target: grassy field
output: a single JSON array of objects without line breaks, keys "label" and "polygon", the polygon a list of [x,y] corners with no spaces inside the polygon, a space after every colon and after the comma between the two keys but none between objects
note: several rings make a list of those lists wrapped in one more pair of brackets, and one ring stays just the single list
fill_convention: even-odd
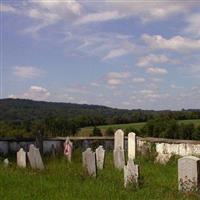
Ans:
[{"label": "grassy field", "polygon": [[144,200],[157,200],[155,199],[170,200],[198,199],[200,198],[197,194],[193,194],[184,195],[177,191],[177,160],[173,160],[165,166],[158,164],[154,164],[154,162],[141,156],[136,162],[140,165],[141,179],[141,186],[137,189],[133,187],[126,189],[123,186],[123,171],[119,171],[113,168],[112,153],[109,153],[106,157],[105,169],[99,172],[97,178],[88,177],[82,167],[81,160],[81,152],[77,151],[73,157],[74,158],[72,163],[68,163],[63,157],[51,159],[47,158],[44,160],[46,168],[44,171],[34,171],[29,168],[25,169],[17,169],[13,159],[12,164],[9,168],[0,167],[0,200],[25,200],[29,199],[34,200],[45,200],[43,199],[54,200],[64,199],[71,200],[113,200],[122,200],[124,199],[129,200],[133,199]]},{"label": "grassy field", "polygon": [[[145,124],[145,122],[140,122],[142,123],[137,123],[121,124],[105,125],[99,126],[97,127],[101,129],[102,133],[104,133],[107,128],[111,127],[116,130],[116,129],[120,128],[121,129],[125,129],[129,127],[134,127],[136,129],[141,129]],[[89,136],[91,133],[92,135],[93,127],[84,127],[86,128],[82,128],[79,132],[78,135],[81,136]],[[177,122],[181,123],[189,124],[187,123],[193,123],[195,126],[200,125],[200,119],[195,119],[193,120],[180,120]]]}]

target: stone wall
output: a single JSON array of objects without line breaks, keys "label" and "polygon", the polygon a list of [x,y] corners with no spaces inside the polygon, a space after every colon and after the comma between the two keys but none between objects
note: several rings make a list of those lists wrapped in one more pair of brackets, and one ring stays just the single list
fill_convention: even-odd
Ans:
[{"label": "stone wall", "polygon": [[[145,138],[137,137],[137,147],[138,151],[141,151],[152,144],[154,144],[156,152],[161,155],[164,154],[171,154],[183,156],[188,155],[200,155],[200,141],[180,140],[165,139],[155,138]],[[113,137],[70,137],[70,140],[72,140],[75,148],[80,148],[84,150],[89,146],[95,148],[99,145],[103,145],[105,150],[112,150],[114,145]],[[0,153],[5,155],[9,153],[15,153],[22,147],[27,151],[30,144],[34,144],[36,140],[29,138],[31,139],[8,139],[2,138],[4,139],[0,139]],[[58,153],[63,151],[63,144],[66,138],[62,137],[58,137],[56,138],[44,138],[43,143],[43,152],[46,154],[51,153],[52,149],[52,145]],[[127,137],[125,137],[125,150],[127,150]]]}]

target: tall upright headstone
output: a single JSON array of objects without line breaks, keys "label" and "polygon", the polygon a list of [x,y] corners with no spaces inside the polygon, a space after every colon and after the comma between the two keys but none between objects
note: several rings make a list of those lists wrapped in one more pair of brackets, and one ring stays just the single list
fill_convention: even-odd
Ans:
[{"label": "tall upright headstone", "polygon": [[96,177],[96,163],[95,152],[91,152],[93,151],[89,148],[84,152],[82,153],[83,159],[83,165],[86,169],[89,176],[93,176]]},{"label": "tall upright headstone", "polygon": [[200,189],[200,159],[196,157],[192,156],[186,156],[184,157],[179,159],[178,162],[178,180],[179,190],[185,192],[191,191],[195,191]]},{"label": "tall upright headstone", "polygon": [[37,148],[39,148],[41,154],[43,154],[43,136],[41,131],[39,130],[36,135],[35,142],[36,149]]},{"label": "tall upright headstone", "polygon": [[120,129],[115,132],[114,141],[114,149],[113,153],[114,161],[114,166],[119,169],[123,169],[125,164],[124,146],[124,132]]},{"label": "tall upright headstone", "polygon": [[136,138],[136,134],[132,132],[128,134],[128,159],[135,159],[136,155],[136,143],[137,145]]},{"label": "tall upright headstone", "polygon": [[124,150],[124,132],[120,129],[119,129],[115,132],[114,137],[114,149],[120,148],[120,149]]},{"label": "tall upright headstone", "polygon": [[20,148],[20,149],[17,153],[17,166],[21,167],[22,168],[26,168],[26,152],[22,149],[24,148]]},{"label": "tall upright headstone", "polygon": [[32,144],[31,146],[30,144],[29,152],[27,153],[28,157],[31,167],[31,168],[36,169],[40,169],[40,170],[44,169],[44,165],[42,159],[39,149],[37,148]]},{"label": "tall upright headstone", "polygon": [[68,161],[72,162],[71,161],[73,147],[73,144],[70,140],[68,136],[64,144],[64,155],[67,157]]},{"label": "tall upright headstone", "polygon": [[105,153],[105,149],[104,151],[103,146],[100,146],[95,150],[96,154],[96,158],[97,168],[99,169],[103,169],[104,165]]},{"label": "tall upright headstone", "polygon": [[124,166],[124,187],[126,187],[130,184],[134,184],[138,185],[139,183],[139,166],[134,164],[134,161],[131,159],[129,159],[127,163],[127,166]]}]

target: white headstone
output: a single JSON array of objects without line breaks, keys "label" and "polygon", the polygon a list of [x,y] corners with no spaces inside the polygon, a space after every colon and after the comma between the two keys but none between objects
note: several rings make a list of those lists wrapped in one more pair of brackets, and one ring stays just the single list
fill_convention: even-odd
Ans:
[{"label": "white headstone", "polygon": [[41,155],[38,148],[37,148],[32,144],[31,146],[30,144],[29,152],[27,153],[30,164],[33,169],[40,169],[40,170],[44,169],[44,165],[42,160]]},{"label": "white headstone", "polygon": [[135,159],[136,155],[136,143],[137,145],[136,138],[136,134],[132,132],[128,134],[128,159]]},{"label": "white headstone", "polygon": [[96,151],[96,158],[97,168],[99,169],[103,169],[104,165],[105,151],[103,148],[103,146],[99,146],[96,150],[95,153]]},{"label": "white headstone", "polygon": [[89,148],[82,154],[83,156],[83,165],[86,169],[89,176],[93,176],[96,177],[96,163],[95,152],[92,152],[90,148]]},{"label": "white headstone", "polygon": [[7,157],[5,160],[4,158],[3,164],[4,162],[4,167],[8,167],[9,165],[9,161]]},{"label": "white headstone", "polygon": [[64,144],[64,155],[67,157],[68,161],[72,162],[71,161],[73,147],[73,144],[70,140],[68,136]]},{"label": "white headstone", "polygon": [[186,156],[184,157],[179,159],[178,162],[178,178],[179,190],[184,191],[182,192],[195,191],[200,188],[200,159],[196,157],[192,156]]},{"label": "white headstone", "polygon": [[114,162],[114,166],[118,169],[123,169],[125,164],[125,159],[124,150],[120,149],[122,148],[118,148],[113,151]]},{"label": "white headstone", "polygon": [[129,183],[130,184],[134,184],[133,183],[138,185],[139,181],[138,182],[139,178],[139,166],[134,164],[134,162],[131,158],[131,160],[128,160],[127,165],[128,166],[124,166],[124,187],[127,187]]},{"label": "white headstone", "polygon": [[20,149],[17,153],[17,166],[24,168],[26,168],[26,152],[22,149],[24,148],[20,148]]},{"label": "white headstone", "polygon": [[119,149],[124,150],[124,132],[120,129],[119,129],[115,132],[114,141],[114,150],[118,148],[121,148]]}]

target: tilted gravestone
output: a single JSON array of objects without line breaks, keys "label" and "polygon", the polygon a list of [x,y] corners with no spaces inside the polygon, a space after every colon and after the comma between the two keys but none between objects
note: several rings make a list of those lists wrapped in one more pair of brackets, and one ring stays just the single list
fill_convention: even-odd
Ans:
[{"label": "tilted gravestone", "polygon": [[128,134],[128,159],[135,159],[136,155],[136,143],[137,145],[136,138],[136,134],[132,132]]},{"label": "tilted gravestone", "polygon": [[99,169],[103,169],[104,165],[105,151],[103,148],[103,146],[99,146],[96,150],[95,153],[96,151],[96,158],[97,168]]},{"label": "tilted gravestone", "polygon": [[124,132],[120,129],[115,132],[114,141],[114,149],[113,153],[114,161],[114,166],[119,169],[123,169],[125,164],[124,146]]},{"label": "tilted gravestone", "polygon": [[67,157],[68,161],[72,162],[71,161],[73,147],[73,144],[70,140],[68,136],[66,140],[64,143],[64,155]]},{"label": "tilted gravestone", "polygon": [[20,149],[17,153],[17,166],[24,168],[26,168],[26,152],[22,149],[24,148],[20,148]]},{"label": "tilted gravestone", "polygon": [[179,159],[178,162],[178,176],[179,190],[184,192],[193,191],[200,189],[200,159],[196,157],[192,156],[186,156],[184,157]]},{"label": "tilted gravestone", "polygon": [[83,161],[83,165],[86,169],[89,176],[93,176],[96,177],[96,163],[95,152],[93,152],[92,153],[91,148],[89,148],[84,152],[82,153]]},{"label": "tilted gravestone", "polygon": [[124,166],[124,187],[126,187],[130,184],[134,184],[138,185],[139,183],[139,166],[134,164],[134,161],[131,159],[129,159],[127,163],[127,166]]},{"label": "tilted gravestone", "polygon": [[44,169],[44,166],[41,156],[39,149],[37,148],[32,144],[31,146],[30,144],[29,152],[27,153],[28,157],[31,167],[31,168],[36,169],[40,169],[40,170]]}]

